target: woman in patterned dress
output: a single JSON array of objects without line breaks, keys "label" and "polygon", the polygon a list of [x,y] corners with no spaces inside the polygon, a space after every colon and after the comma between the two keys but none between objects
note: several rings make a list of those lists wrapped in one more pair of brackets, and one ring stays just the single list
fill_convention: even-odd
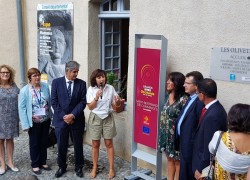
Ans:
[{"label": "woman in patterned dress", "polygon": [[[246,104],[237,104],[232,106],[228,114],[228,131],[223,133],[216,153],[215,170],[214,172],[215,180],[247,180],[247,173],[250,166],[250,105]],[[220,131],[216,131],[213,138],[209,144],[209,150],[213,155],[217,141],[219,137]]]},{"label": "woman in patterned dress", "polygon": [[52,169],[46,164],[47,156],[47,148],[49,128],[51,123],[51,114],[50,93],[49,88],[47,84],[40,81],[41,79],[41,75],[40,71],[36,68],[30,68],[27,73],[28,75],[29,83],[21,89],[18,104],[19,115],[23,131],[28,131],[29,137],[29,145],[31,161],[32,171],[37,175],[41,174],[41,169],[48,171]]},{"label": "woman in patterned dress", "polygon": [[[18,105],[18,99],[19,89],[16,85],[14,81],[14,76],[15,72],[14,69],[7,65],[1,65],[0,68],[0,160],[1,164],[0,171],[0,175],[2,175],[6,172],[6,168],[9,167],[12,171],[16,172],[20,170],[13,164],[13,160],[14,144],[13,138],[18,137],[19,133],[19,128]],[[5,145],[6,143],[6,148],[8,160],[8,164],[5,163]]]},{"label": "woman in patterned dress", "polygon": [[167,159],[167,169],[168,175],[167,179],[172,180],[176,179],[178,180],[179,178],[180,165],[179,158],[179,152],[176,151],[174,146],[175,142],[174,143],[175,135],[175,126],[176,120],[178,116],[186,102],[188,98],[189,97],[185,94],[185,90],[183,86],[184,85],[185,77],[182,73],[178,72],[173,72],[168,75],[168,76],[166,84],[166,88],[167,94],[166,102],[161,113],[160,128],[159,138],[158,149],[162,151],[164,149],[166,153]]}]

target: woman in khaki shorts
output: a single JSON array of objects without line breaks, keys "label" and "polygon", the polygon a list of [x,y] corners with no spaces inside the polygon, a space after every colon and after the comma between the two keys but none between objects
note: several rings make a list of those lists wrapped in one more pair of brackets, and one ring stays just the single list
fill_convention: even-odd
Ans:
[{"label": "woman in khaki shorts", "polygon": [[109,171],[108,178],[111,179],[115,176],[114,165],[114,148],[112,139],[116,136],[116,129],[114,120],[112,112],[113,111],[112,106],[120,106],[120,98],[112,85],[106,84],[106,72],[100,69],[97,69],[92,72],[90,79],[90,84],[92,85],[88,88],[87,95],[87,105],[91,111],[88,122],[88,130],[92,139],[92,151],[93,167],[89,177],[95,178],[97,173],[97,163],[99,155],[100,142],[101,136],[103,136],[105,144],[107,151],[109,163]]}]

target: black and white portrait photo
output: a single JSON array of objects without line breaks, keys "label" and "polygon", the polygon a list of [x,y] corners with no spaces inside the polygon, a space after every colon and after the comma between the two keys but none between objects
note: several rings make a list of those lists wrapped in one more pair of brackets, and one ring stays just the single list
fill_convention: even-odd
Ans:
[{"label": "black and white portrait photo", "polygon": [[65,63],[72,60],[73,52],[73,6],[70,2],[70,4],[46,5],[42,4],[38,5],[37,19],[38,29],[38,68],[41,72],[41,73],[46,75],[46,79],[41,79],[51,85],[53,79],[64,76],[65,74]]}]

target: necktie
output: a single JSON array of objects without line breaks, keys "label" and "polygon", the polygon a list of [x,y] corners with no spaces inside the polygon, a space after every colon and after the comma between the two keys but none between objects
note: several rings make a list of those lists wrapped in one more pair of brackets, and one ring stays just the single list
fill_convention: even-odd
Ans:
[{"label": "necktie", "polygon": [[70,100],[71,98],[71,87],[72,81],[68,81],[68,85],[69,83],[67,90],[68,96]]},{"label": "necktie", "polygon": [[186,102],[182,109],[182,110],[179,115],[179,119],[181,117],[184,112],[184,111],[188,104],[191,99],[191,97],[189,97]]},{"label": "necktie", "polygon": [[202,110],[199,120],[199,124],[200,124],[203,117],[207,110],[204,106],[204,108]]}]

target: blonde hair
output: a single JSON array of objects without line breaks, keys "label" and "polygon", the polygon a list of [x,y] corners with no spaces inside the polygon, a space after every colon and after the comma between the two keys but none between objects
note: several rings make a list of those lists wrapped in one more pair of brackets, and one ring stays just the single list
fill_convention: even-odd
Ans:
[{"label": "blonde hair", "polygon": [[[8,65],[3,64],[3,65],[0,66],[0,70],[3,68],[9,69],[7,70],[10,72],[10,76],[9,81],[8,80],[9,85],[13,85],[15,82],[14,83],[15,75],[16,71],[11,67]],[[0,85],[2,82],[1,76],[0,75]]]}]

